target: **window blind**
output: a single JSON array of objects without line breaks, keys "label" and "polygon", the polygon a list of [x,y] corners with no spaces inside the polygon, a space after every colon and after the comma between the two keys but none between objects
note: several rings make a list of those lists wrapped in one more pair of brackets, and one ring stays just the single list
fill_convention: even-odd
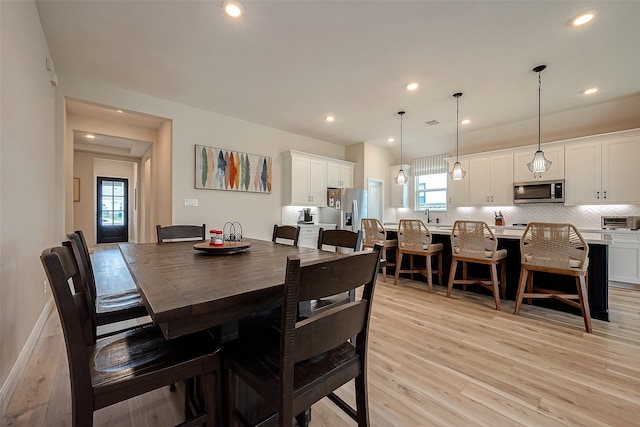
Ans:
[{"label": "window blind", "polygon": [[440,154],[413,159],[411,172],[413,176],[425,175],[441,173],[448,173],[448,164],[446,158],[450,157],[449,153]]}]

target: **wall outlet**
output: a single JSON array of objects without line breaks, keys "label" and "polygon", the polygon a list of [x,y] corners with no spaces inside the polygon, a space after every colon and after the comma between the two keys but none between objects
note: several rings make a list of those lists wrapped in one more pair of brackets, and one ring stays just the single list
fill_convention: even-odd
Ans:
[{"label": "wall outlet", "polygon": [[184,204],[184,206],[189,207],[197,207],[198,205],[198,199],[185,199]]}]

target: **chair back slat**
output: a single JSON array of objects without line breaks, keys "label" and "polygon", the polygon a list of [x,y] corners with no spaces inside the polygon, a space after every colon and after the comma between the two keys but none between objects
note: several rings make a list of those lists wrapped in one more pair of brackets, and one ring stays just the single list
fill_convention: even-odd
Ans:
[{"label": "chair back slat", "polygon": [[320,227],[318,239],[317,248],[322,250],[326,246],[333,246],[337,252],[337,248],[350,249],[353,251],[357,251],[361,250],[362,244],[362,233],[361,229],[356,232],[348,230],[337,229],[333,230],[326,230]]},{"label": "chair back slat", "polygon": [[330,350],[343,343],[350,338],[362,332],[365,325],[366,312],[368,308],[369,301],[361,300],[337,306],[317,315],[297,323],[295,329],[295,355],[294,362],[305,360]]},{"label": "chair back slat", "polygon": [[279,226],[275,223],[273,230],[272,238],[272,242],[277,243],[286,243],[281,240],[287,240],[286,244],[291,244],[294,246],[298,246],[298,243],[300,231],[300,226],[286,226],[288,225]]},{"label": "chair back slat", "polygon": [[403,249],[416,250],[428,250],[431,244],[432,235],[424,223],[420,220],[407,219],[403,219],[399,221],[398,234],[398,247]]},{"label": "chair back slat", "polygon": [[98,324],[97,317],[96,303],[97,297],[97,290],[95,282],[95,278],[86,242],[80,230],[67,235],[69,241],[63,243],[64,246],[69,246],[75,258],[75,266],[77,266],[78,274],[74,275],[72,280],[76,293],[82,292],[87,300],[88,315],[91,317],[91,321],[96,325]]},{"label": "chair back slat", "polygon": [[319,299],[349,291],[357,288],[367,283],[372,280],[372,275],[375,270],[371,257],[362,252],[351,254],[345,254],[345,257],[323,262],[316,263],[302,267],[300,273],[300,283],[298,291],[298,299],[301,301]]},{"label": "chair back slat", "polygon": [[156,225],[157,237],[158,244],[168,241],[181,240],[179,241],[190,240],[205,240],[206,236],[206,226],[204,223],[202,226],[190,225],[174,225],[166,226]]}]

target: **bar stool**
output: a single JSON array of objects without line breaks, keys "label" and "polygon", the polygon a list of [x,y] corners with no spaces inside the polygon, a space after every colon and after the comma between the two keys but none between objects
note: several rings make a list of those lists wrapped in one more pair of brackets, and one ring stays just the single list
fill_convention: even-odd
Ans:
[{"label": "bar stool", "polygon": [[[400,221],[398,229],[398,240],[395,275],[394,285],[397,285],[398,278],[400,273],[411,273],[411,279],[413,279],[413,274],[417,272],[426,277],[430,293],[432,290],[432,256],[437,256],[438,260],[438,267],[436,272],[438,276],[438,284],[442,284],[442,253],[443,247],[442,243],[431,243],[431,234],[425,224],[420,220],[408,220],[404,219]],[[425,257],[426,268],[422,269],[414,267],[414,255]],[[403,254],[410,254],[410,268],[407,270],[402,270],[402,262]]]},{"label": "bar stool", "polygon": [[[506,257],[508,252],[504,249],[497,250],[497,239],[486,223],[481,221],[475,221],[459,220],[454,223],[451,236],[452,260],[446,297],[450,297],[451,291],[454,284],[463,284],[465,289],[467,284],[478,284],[493,292],[496,310],[500,310],[500,293],[497,286],[501,285],[503,298],[506,297]],[[476,278],[470,280],[467,276],[467,262],[489,265],[491,270],[491,280],[480,279]],[[463,279],[454,279],[459,261],[463,263]],[[498,282],[497,265],[501,266],[501,278]]]},{"label": "bar stool", "polygon": [[[521,256],[521,270],[514,314],[519,314],[523,298],[553,298],[581,310],[586,331],[590,333],[592,329],[587,288],[587,280],[589,247],[580,233],[573,224],[561,223],[528,223],[520,242]],[[533,286],[533,271],[574,276],[576,281],[577,294]],[[525,293],[525,283],[528,287]]]},{"label": "bar stool", "polygon": [[397,248],[397,239],[387,239],[387,234],[385,229],[378,219],[374,218],[362,218],[361,223],[361,227],[364,232],[362,247],[364,249],[373,249],[376,244],[382,245],[382,259],[380,260],[383,276],[383,281],[386,281],[386,275],[387,267],[396,266],[396,264],[388,262],[386,254],[387,249],[393,249]]}]

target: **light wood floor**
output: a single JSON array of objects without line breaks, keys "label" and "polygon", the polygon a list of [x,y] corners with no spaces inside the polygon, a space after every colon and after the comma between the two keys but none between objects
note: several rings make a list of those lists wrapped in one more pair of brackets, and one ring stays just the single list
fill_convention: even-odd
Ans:
[{"label": "light wood floor", "polygon": [[[640,425],[640,292],[636,290],[609,288],[611,323],[594,320],[592,334],[584,333],[582,317],[533,306],[523,306],[520,316],[513,316],[513,301],[502,301],[502,312],[494,311],[492,297],[456,290],[450,299],[445,298],[446,288],[435,286],[432,295],[421,284],[404,279],[395,288],[389,279],[387,283],[379,281],[376,290],[370,335],[369,396],[371,423],[375,426],[509,426],[602,425],[621,426]],[[70,426],[70,389],[64,342],[55,311],[48,321],[0,426]],[[96,412],[95,426],[168,426],[181,421],[181,395],[164,388]],[[325,399],[313,406],[311,426],[354,426],[353,422]],[[98,250],[93,256],[98,283],[103,281],[106,274],[128,274],[117,250]],[[349,384],[340,391],[343,397],[352,398],[352,388]]]}]

